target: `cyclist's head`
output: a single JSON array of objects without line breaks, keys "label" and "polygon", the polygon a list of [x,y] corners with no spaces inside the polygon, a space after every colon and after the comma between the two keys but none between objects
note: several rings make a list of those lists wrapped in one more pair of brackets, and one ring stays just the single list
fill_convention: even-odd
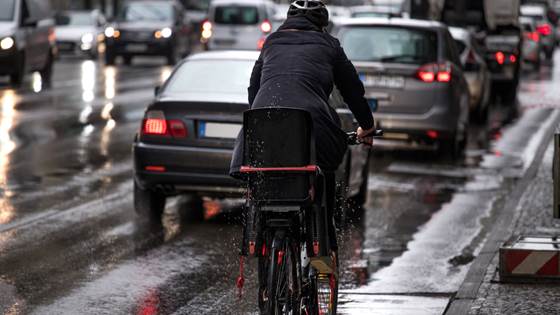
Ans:
[{"label": "cyclist's head", "polygon": [[322,28],[328,26],[329,16],[328,10],[322,0],[295,0],[290,6],[288,12],[288,17],[300,16],[304,16],[308,18],[311,22],[318,26]]}]

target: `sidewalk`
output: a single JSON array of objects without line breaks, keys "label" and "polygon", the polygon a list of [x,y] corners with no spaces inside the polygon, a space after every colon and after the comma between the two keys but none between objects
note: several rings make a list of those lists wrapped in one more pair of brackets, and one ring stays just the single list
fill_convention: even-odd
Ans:
[{"label": "sidewalk", "polygon": [[[448,309],[447,314],[454,315],[458,313],[473,315],[506,315],[513,314],[517,315],[534,314],[560,314],[560,284],[502,284],[498,282],[498,251],[489,253],[493,257],[485,272],[484,278],[479,288],[475,298],[467,309],[459,312],[453,307]],[[512,213],[513,217],[513,230],[508,230],[508,237],[520,235],[560,235],[560,220],[552,218],[553,189],[552,172],[553,146],[551,142],[548,147],[538,169],[536,176],[527,182],[517,207]]]}]

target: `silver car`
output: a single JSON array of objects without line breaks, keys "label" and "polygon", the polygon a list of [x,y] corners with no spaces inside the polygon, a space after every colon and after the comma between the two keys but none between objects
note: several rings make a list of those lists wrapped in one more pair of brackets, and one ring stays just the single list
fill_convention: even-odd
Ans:
[{"label": "silver car", "polygon": [[524,39],[522,49],[522,55],[523,61],[532,64],[534,69],[536,70],[540,69],[541,63],[541,51],[542,53],[540,34],[536,29],[536,25],[535,21],[531,18],[527,17],[520,17],[520,23],[523,31]]},{"label": "silver car", "polygon": [[276,6],[272,1],[266,0],[216,0],[211,2],[209,10],[208,20],[202,24],[201,40],[206,50],[260,50],[264,43],[266,36],[274,30],[275,26],[273,24],[276,13]]},{"label": "silver car", "polygon": [[455,41],[457,47],[459,51],[461,62],[463,66],[463,71],[469,87],[470,96],[470,118],[478,122],[486,122],[488,118],[488,114],[491,92],[491,76],[484,58],[484,51],[479,45],[477,40],[472,32],[462,28],[450,27],[450,32]]},{"label": "silver car", "polygon": [[458,158],[463,152],[467,139],[469,104],[469,89],[462,70],[460,57],[455,44],[446,26],[442,23],[407,19],[386,19],[360,18],[343,21],[335,32],[349,58],[355,65],[364,83],[367,97],[378,121],[386,132],[384,138],[408,142],[417,146],[433,146],[438,145],[441,151]]},{"label": "silver car", "polygon": [[556,43],[555,35],[556,31],[556,27],[550,22],[548,18],[546,6],[543,4],[529,4],[521,6],[521,15],[532,18],[537,25],[537,32],[539,32],[541,40],[541,44],[547,59],[550,60],[552,59]]},{"label": "silver car", "polygon": [[56,15],[56,26],[55,30],[58,52],[82,55],[85,54],[92,58],[97,58],[100,46],[104,40],[103,34],[106,21],[103,15],[98,11],[67,11]]}]

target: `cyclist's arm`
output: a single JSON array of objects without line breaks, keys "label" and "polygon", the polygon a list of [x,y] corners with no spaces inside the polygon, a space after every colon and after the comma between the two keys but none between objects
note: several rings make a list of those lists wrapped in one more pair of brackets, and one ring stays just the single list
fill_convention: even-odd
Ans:
[{"label": "cyclist's arm", "polygon": [[250,106],[252,107],[253,102],[260,88],[261,75],[263,63],[262,56],[259,56],[259,57],[254,66],[251,77],[250,81],[250,85],[248,89],[249,103]]},{"label": "cyclist's arm", "polygon": [[335,84],[340,92],[345,102],[356,118],[360,126],[365,130],[371,130],[374,126],[374,121],[372,113],[367,101],[364,96],[365,94],[365,90],[362,82],[359,77],[355,68],[347,56],[337,40],[336,54],[334,62],[334,68],[333,72]]}]

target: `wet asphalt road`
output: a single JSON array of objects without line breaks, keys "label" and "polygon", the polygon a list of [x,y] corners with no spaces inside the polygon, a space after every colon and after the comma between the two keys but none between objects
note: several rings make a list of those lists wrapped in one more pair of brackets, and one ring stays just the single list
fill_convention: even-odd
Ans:
[{"label": "wet asphalt road", "polygon": [[[12,90],[3,82],[0,86],[0,314],[256,314],[254,264],[249,265],[244,298],[239,300],[233,285],[238,271],[237,242],[241,234],[237,216],[217,213],[220,205],[210,200],[205,203],[207,220],[195,221],[187,215],[194,205],[180,198],[171,200],[160,227],[147,226],[136,220],[132,205],[130,146],[145,107],[153,95],[153,88],[164,80],[172,70],[161,61],[139,60],[132,66],[105,67],[96,62],[65,58],[56,63],[53,86],[48,89],[42,86],[39,76],[32,76],[19,90]],[[526,74],[522,83],[517,116],[502,106],[494,105],[490,122],[485,126],[472,126],[468,152],[464,160],[454,162],[441,159],[431,152],[376,147],[370,174],[368,202],[341,232],[342,283],[340,301],[340,314],[441,314],[464,278],[470,263],[480,250],[496,216],[494,208],[505,199],[513,182],[524,172],[542,135],[543,127],[556,121],[559,114],[555,107],[560,98],[554,87],[560,85],[560,70],[545,66],[540,73]]]}]

